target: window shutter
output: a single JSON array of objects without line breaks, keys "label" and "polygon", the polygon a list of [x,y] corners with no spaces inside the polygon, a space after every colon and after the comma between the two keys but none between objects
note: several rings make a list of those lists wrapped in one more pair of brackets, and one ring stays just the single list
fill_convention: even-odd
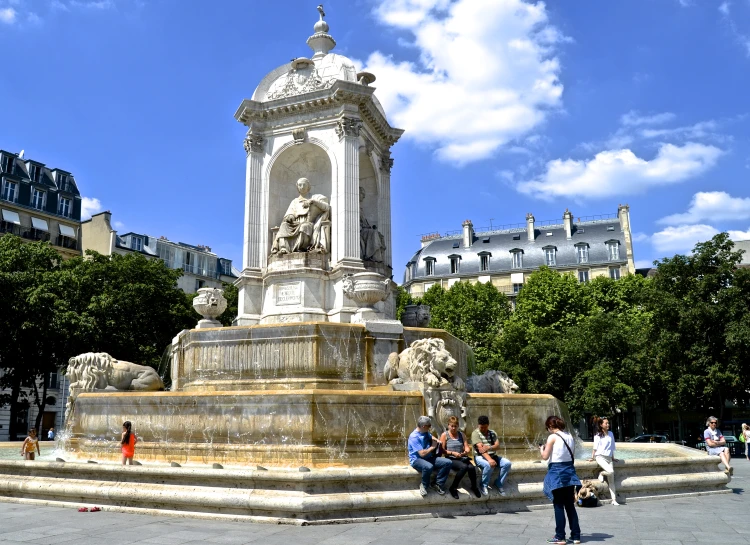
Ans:
[{"label": "window shutter", "polygon": [[81,217],[81,199],[76,198],[72,198],[72,211],[71,218],[80,221]]}]

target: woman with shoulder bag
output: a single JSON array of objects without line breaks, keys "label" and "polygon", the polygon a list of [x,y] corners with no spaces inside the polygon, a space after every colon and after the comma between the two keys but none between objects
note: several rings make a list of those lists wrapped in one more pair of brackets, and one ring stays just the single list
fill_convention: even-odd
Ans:
[{"label": "woman with shoulder bag", "polygon": [[464,475],[468,472],[471,484],[471,491],[477,498],[482,497],[476,482],[476,469],[469,457],[471,450],[465,435],[458,428],[459,421],[457,417],[451,416],[448,420],[448,429],[440,436],[440,441],[444,455],[452,461],[452,470],[456,472],[453,482],[449,489],[451,496],[455,499],[459,498],[457,489],[460,482]]},{"label": "woman with shoulder bag", "polygon": [[574,465],[574,455],[575,443],[573,437],[564,430],[566,426],[564,421],[559,416],[549,416],[544,424],[549,434],[546,443],[539,445],[542,460],[548,460],[548,471],[545,477],[543,490],[545,494],[553,503],[556,525],[554,538],[547,539],[547,543],[566,545],[566,540],[565,536],[566,514],[570,528],[572,542],[576,544],[581,543],[581,532],[575,504],[575,489],[582,484],[576,473]]}]

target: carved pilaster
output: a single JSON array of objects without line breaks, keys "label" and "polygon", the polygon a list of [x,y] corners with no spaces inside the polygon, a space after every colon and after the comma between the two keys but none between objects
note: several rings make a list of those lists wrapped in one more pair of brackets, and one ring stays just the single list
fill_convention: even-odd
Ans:
[{"label": "carved pilaster", "polygon": [[264,151],[263,147],[264,145],[264,137],[260,135],[254,134],[253,135],[249,130],[243,142],[244,148],[247,154],[254,153],[260,153]]},{"label": "carved pilaster", "polygon": [[380,171],[386,174],[390,175],[391,170],[393,165],[393,160],[391,157],[390,150],[383,153],[380,159]]},{"label": "carved pilaster", "polygon": [[361,120],[347,117],[343,117],[337,121],[337,125],[335,131],[340,140],[345,137],[358,137],[359,135],[362,124]]}]

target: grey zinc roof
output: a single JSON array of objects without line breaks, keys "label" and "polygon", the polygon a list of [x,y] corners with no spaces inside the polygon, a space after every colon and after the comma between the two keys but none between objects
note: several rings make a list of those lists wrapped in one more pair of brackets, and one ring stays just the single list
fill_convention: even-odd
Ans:
[{"label": "grey zinc roof", "polygon": [[[463,239],[461,235],[456,235],[433,240],[413,255],[408,264],[417,263],[417,271],[410,281],[427,278],[527,271],[532,271],[545,264],[544,248],[553,245],[556,249],[556,267],[574,267],[581,266],[577,261],[576,245],[586,243],[589,247],[589,260],[587,266],[602,264],[627,264],[624,235],[617,218],[609,220],[596,220],[588,222],[574,223],[572,239],[567,241],[563,224],[546,226],[535,229],[535,241],[529,242],[526,229],[522,228],[498,231],[475,233],[473,244],[468,248],[463,248]],[[620,245],[620,260],[610,261],[606,242],[616,240]],[[514,248],[523,251],[523,267],[519,269],[511,269],[511,252]],[[480,271],[480,255],[483,251],[491,254],[489,271]],[[460,256],[460,275],[451,274],[450,259],[452,255]],[[428,277],[425,273],[425,260],[429,258],[435,258],[434,275]],[[607,230],[611,225],[615,230]]]}]

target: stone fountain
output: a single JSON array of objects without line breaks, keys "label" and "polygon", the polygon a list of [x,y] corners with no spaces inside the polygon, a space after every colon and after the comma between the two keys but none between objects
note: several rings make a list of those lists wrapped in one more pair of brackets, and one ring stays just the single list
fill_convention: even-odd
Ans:
[{"label": "stone fountain", "polygon": [[[525,504],[543,501],[536,445],[545,435],[542,422],[551,414],[567,416],[566,407],[552,396],[520,394],[510,378],[497,373],[471,378],[472,355],[468,345],[442,330],[404,326],[394,319],[390,189],[392,160],[390,150],[404,132],[391,126],[374,92],[374,75],[357,71],[350,59],[329,52],[336,45],[322,14],[307,42],[313,53],[311,58],[298,57],[267,74],[234,116],[245,127],[246,184],[243,269],[238,281],[239,311],[233,327],[221,327],[216,318],[227,306],[221,290],[201,288],[193,304],[202,318],[195,328],[177,333],[170,350],[171,391],[155,391],[162,382],[145,368],[100,354],[83,354],[75,359],[76,387],[67,417],[65,463],[1,462],[0,494],[62,502],[84,498],[120,508],[222,513],[242,517],[272,517],[276,520],[323,520],[427,512],[487,512],[498,508],[497,499],[441,505],[445,498],[422,500],[417,491],[417,474],[407,466],[406,438],[420,415],[430,414],[438,432],[454,414],[469,434],[479,415],[488,415],[502,442],[502,454],[514,460],[513,501]],[[120,430],[124,420],[130,420],[139,439],[135,454],[143,469],[70,464],[70,460],[118,460]],[[221,477],[205,467],[238,466]],[[723,487],[725,480],[711,476],[704,489]],[[701,473],[705,462],[673,466]],[[415,325],[424,325],[425,312],[415,313]],[[170,463],[197,467],[165,468]]]}]

